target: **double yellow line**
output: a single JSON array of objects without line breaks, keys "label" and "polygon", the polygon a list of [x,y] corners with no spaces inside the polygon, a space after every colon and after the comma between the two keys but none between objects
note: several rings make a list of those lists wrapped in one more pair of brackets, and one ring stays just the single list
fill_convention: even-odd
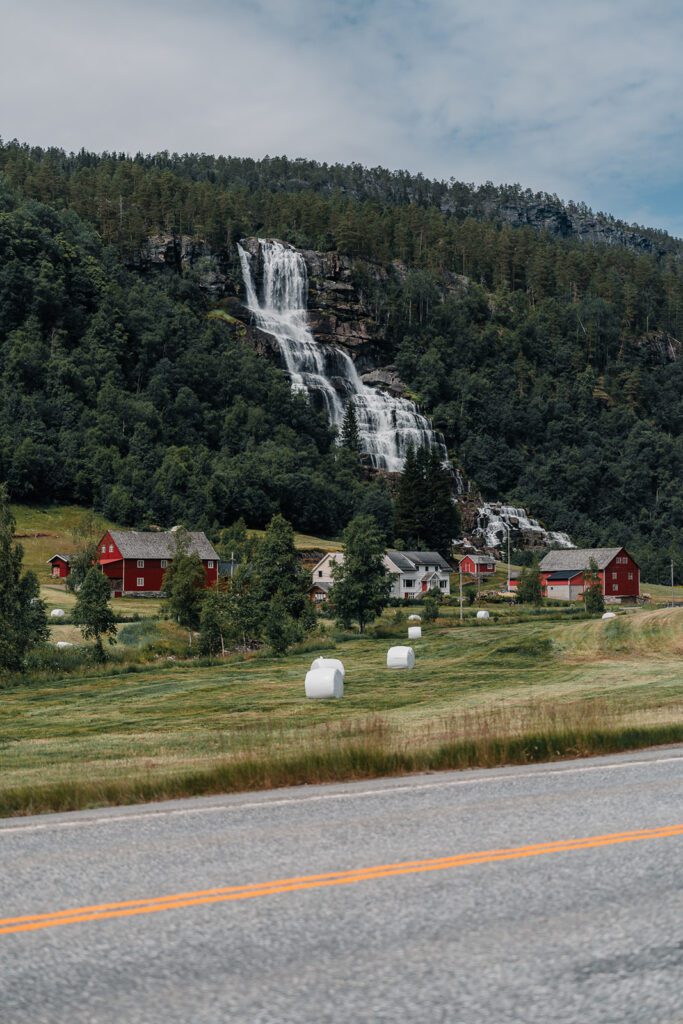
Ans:
[{"label": "double yellow line", "polygon": [[536,844],[503,849],[468,853],[439,858],[401,862],[349,870],[281,879],[274,881],[200,890],[144,899],[104,903],[41,914],[0,919],[0,935],[4,935],[109,919],[149,914],[207,904],[247,900],[299,891],[345,885],[394,877],[539,856],[683,835],[683,824]]}]

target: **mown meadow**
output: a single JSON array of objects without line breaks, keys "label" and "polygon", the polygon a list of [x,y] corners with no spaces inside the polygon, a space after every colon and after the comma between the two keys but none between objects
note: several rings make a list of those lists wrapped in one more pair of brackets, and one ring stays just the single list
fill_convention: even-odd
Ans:
[{"label": "mown meadow", "polygon": [[[537,611],[491,607],[492,619],[478,623],[471,609],[460,625],[457,607],[447,607],[414,645],[418,661],[414,670],[389,672],[385,666],[386,649],[406,636],[406,626],[391,608],[366,635],[336,633],[333,626],[280,659],[261,652],[234,656],[215,663],[184,658],[170,622],[149,620],[122,625],[113,661],[99,669],[70,651],[49,656],[56,663],[38,666],[23,679],[7,680],[0,694],[0,812],[5,815],[419,771],[531,762],[683,741],[683,608],[625,612],[613,620],[587,619],[573,609],[551,608]],[[342,658],[347,670],[345,697],[341,702],[305,700],[303,678],[312,658],[323,651]],[[62,653],[72,662],[58,670]]]}]

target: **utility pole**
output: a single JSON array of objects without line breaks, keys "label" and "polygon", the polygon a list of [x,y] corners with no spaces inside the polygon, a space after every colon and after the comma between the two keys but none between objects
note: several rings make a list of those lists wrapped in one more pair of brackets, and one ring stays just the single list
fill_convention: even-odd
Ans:
[{"label": "utility pole", "polygon": [[511,533],[509,524],[502,523],[507,533],[507,591],[511,592],[511,562],[510,539],[510,533]]},{"label": "utility pole", "polygon": [[460,622],[463,623],[463,592],[462,569],[461,567],[462,563],[462,559],[459,564],[459,596],[460,618]]},{"label": "utility pole", "polygon": [[671,607],[674,608],[674,561],[671,557],[670,567],[671,573]]}]

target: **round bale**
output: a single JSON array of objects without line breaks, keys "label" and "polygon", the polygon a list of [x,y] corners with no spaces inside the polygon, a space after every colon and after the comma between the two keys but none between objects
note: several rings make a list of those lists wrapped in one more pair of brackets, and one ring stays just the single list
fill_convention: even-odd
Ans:
[{"label": "round bale", "polygon": [[413,613],[408,616],[408,622],[414,622],[419,624],[422,620],[420,615],[418,614]]},{"label": "round bale", "polygon": [[418,626],[410,626],[408,629],[408,640],[414,640],[421,639],[422,633],[421,626],[417,625]]},{"label": "round bale", "polygon": [[412,669],[415,664],[415,655],[411,646],[395,646],[390,648],[387,654],[387,668],[394,669]]},{"label": "round bale", "polygon": [[70,648],[74,646],[72,643],[65,641],[58,641],[55,646],[60,650]]},{"label": "round bale", "polygon": [[50,612],[50,617],[54,619],[60,619],[65,617],[65,611],[59,608],[55,608]]},{"label": "round bale", "polygon": [[345,669],[341,660],[333,658],[317,657],[311,664],[311,671],[320,668],[332,668],[336,669],[341,673],[342,679],[345,679]]},{"label": "round bale", "polygon": [[330,667],[323,667],[309,670],[305,678],[305,696],[310,699],[338,699],[343,697],[344,687],[343,677],[337,668]]},{"label": "round bale", "polygon": [[490,615],[488,610],[479,610],[476,614],[476,618],[484,620],[485,619],[489,619]]},{"label": "round bale", "polygon": [[616,618],[616,614],[615,612],[607,611],[602,615],[602,619],[604,620],[608,620]]}]

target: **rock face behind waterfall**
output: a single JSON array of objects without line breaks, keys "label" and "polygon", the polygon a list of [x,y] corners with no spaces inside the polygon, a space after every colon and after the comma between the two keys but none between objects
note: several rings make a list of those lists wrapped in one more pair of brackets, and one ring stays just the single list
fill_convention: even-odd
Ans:
[{"label": "rock face behind waterfall", "polygon": [[[298,250],[306,265],[308,326],[318,342],[348,348],[354,359],[371,366],[375,366],[386,331],[368,315],[353,280],[351,257],[334,252],[321,252],[303,249]],[[251,272],[256,292],[260,295],[263,285],[264,259],[261,239],[247,238],[240,241],[240,246],[251,256]],[[366,263],[369,271],[379,279],[385,280],[387,275],[383,268]]]},{"label": "rock face behind waterfall", "polygon": [[[396,393],[396,388],[371,387],[363,382],[349,351],[350,337],[355,336],[360,345],[368,339],[352,327],[345,332],[341,344],[337,315],[330,314],[325,321],[335,328],[314,336],[309,311],[309,289],[308,266],[303,254],[290,245],[271,239],[249,239],[238,246],[246,295],[245,304],[257,332],[271,339],[290,378],[293,388],[308,395],[313,405],[325,412],[331,425],[340,428],[349,403],[353,403],[357,421],[362,453],[367,464],[373,469],[392,473],[401,472],[409,446],[431,445],[441,449],[443,460],[448,461],[443,439],[433,431],[431,425],[412,402]],[[335,311],[340,312],[335,298]],[[314,317],[313,324],[322,322]]]}]

